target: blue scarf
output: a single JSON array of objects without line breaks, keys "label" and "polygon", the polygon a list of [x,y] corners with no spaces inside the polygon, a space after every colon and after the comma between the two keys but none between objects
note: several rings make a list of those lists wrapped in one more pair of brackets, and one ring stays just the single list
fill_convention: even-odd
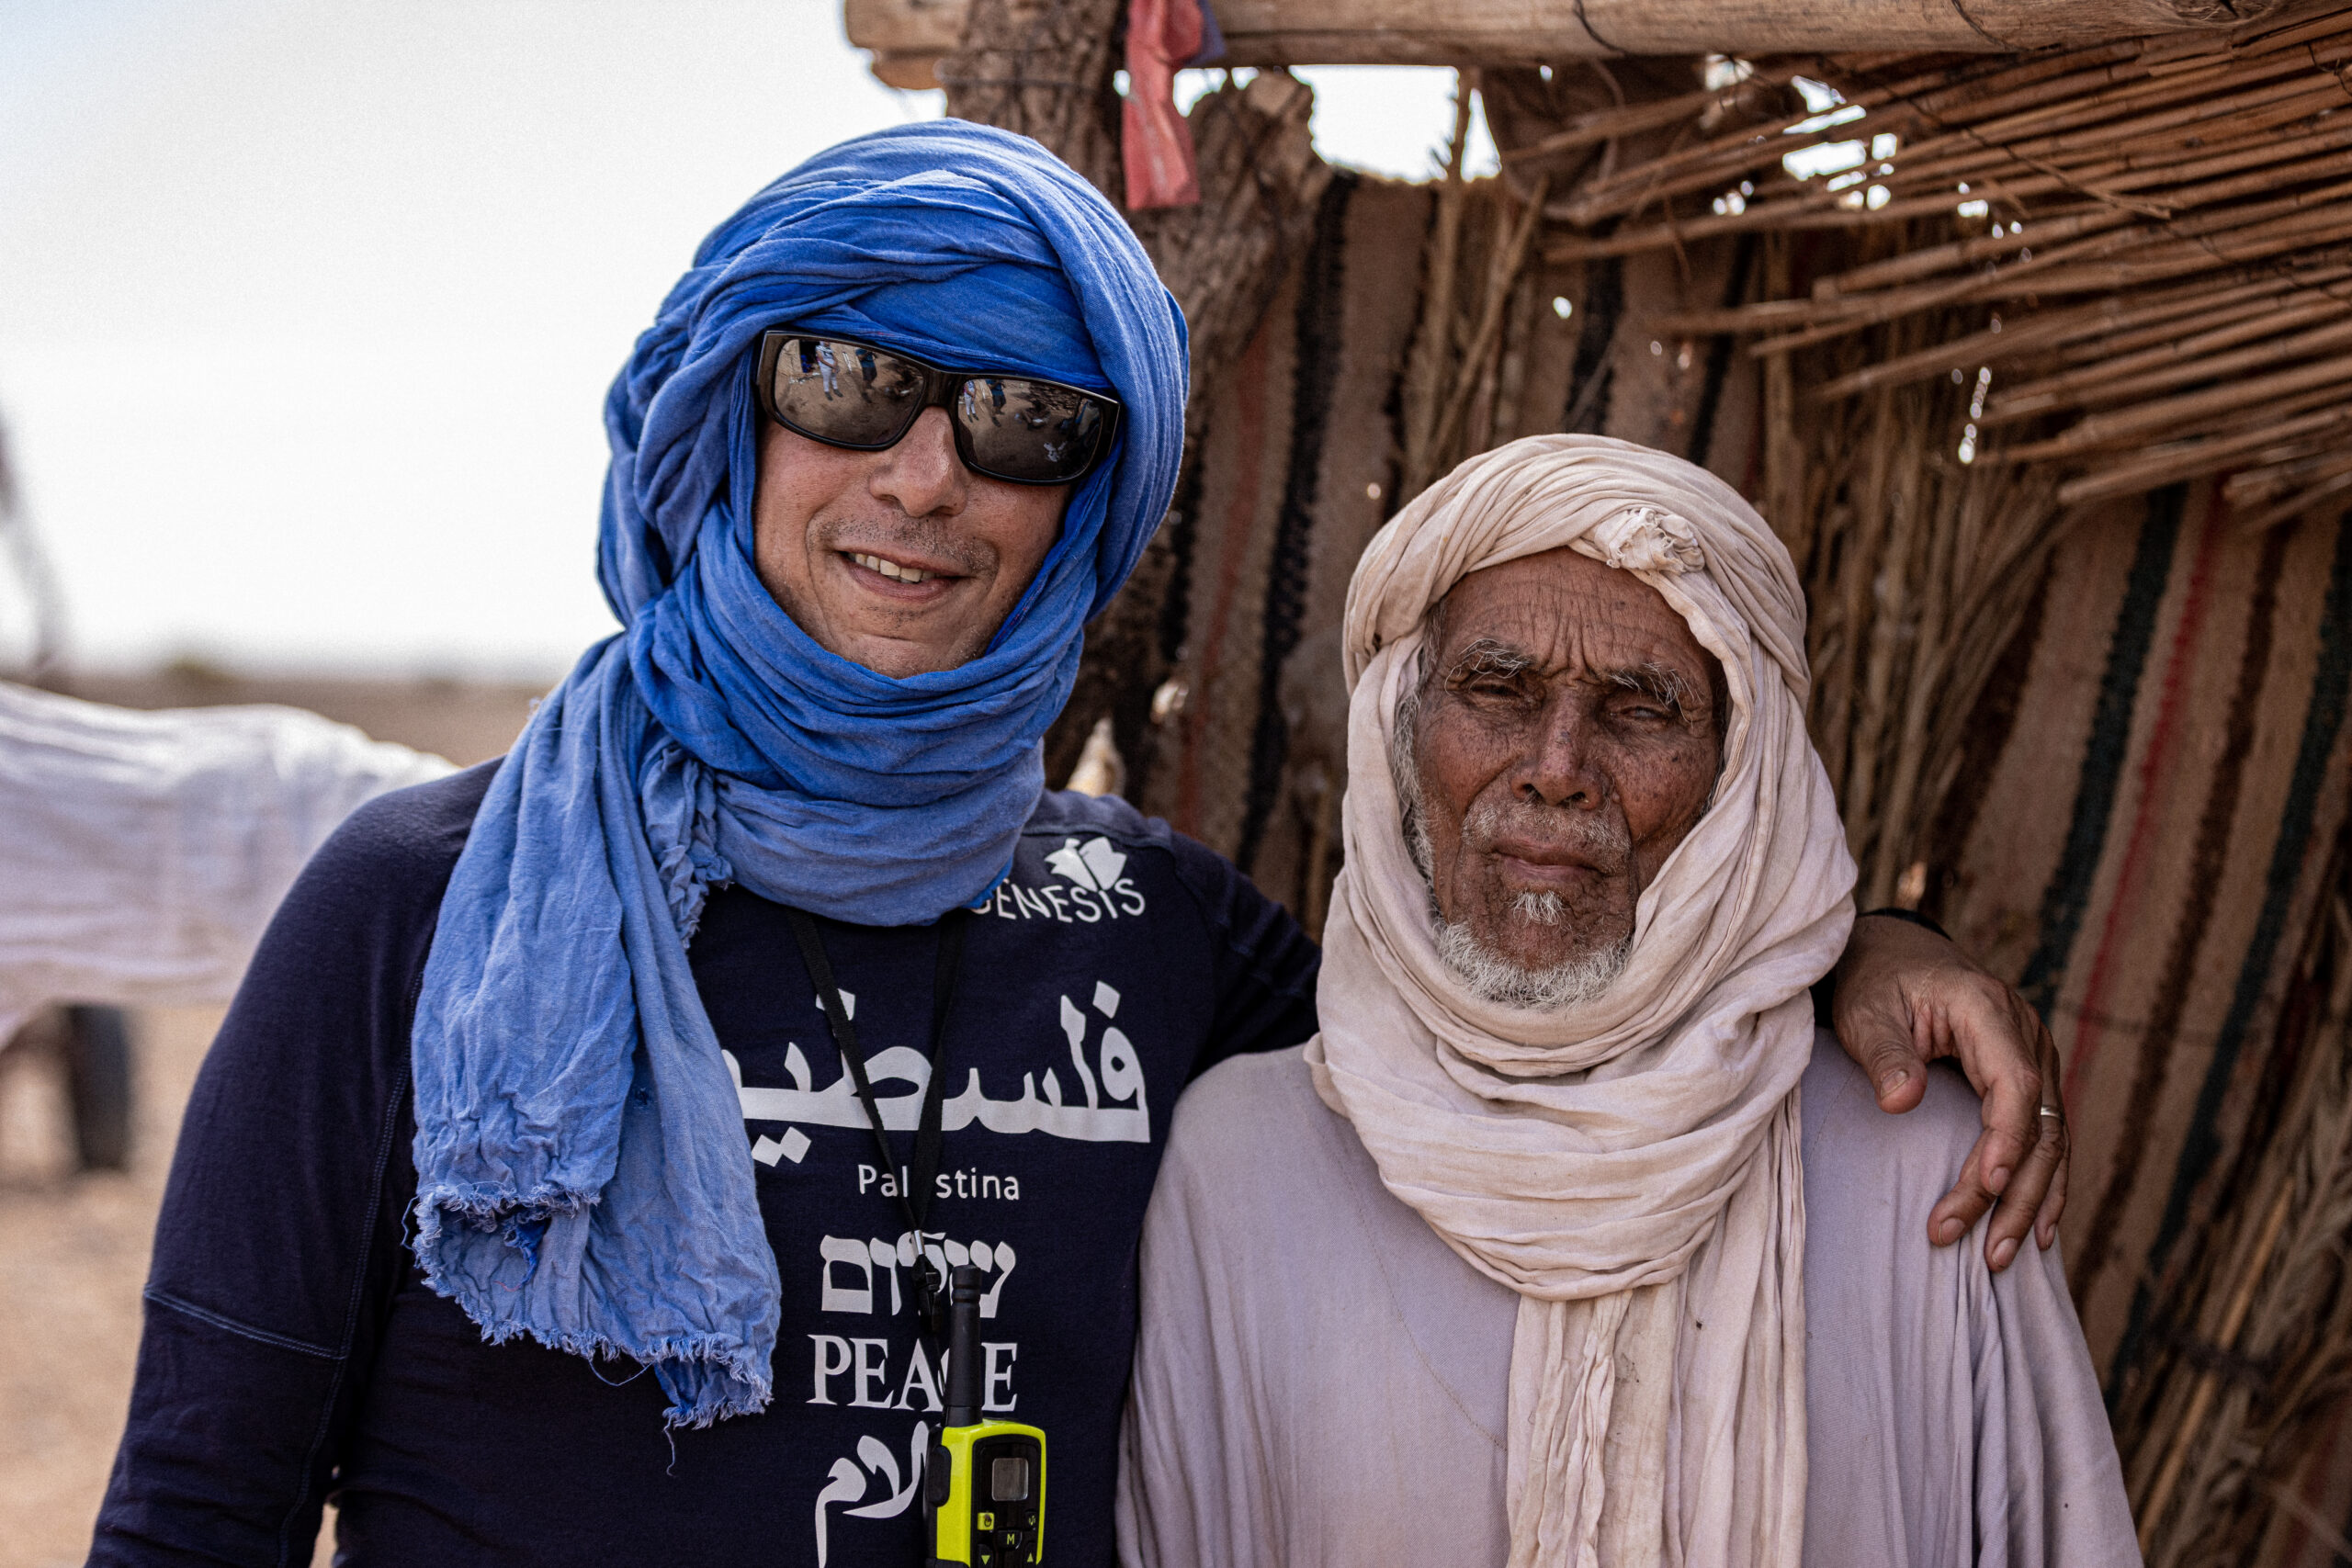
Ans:
[{"label": "blue scarf", "polygon": [[[599,581],[625,631],[590,650],[536,714],[491,785],[444,897],[413,1022],[417,1254],[432,1287],[458,1301],[493,1343],[522,1335],[582,1356],[624,1356],[654,1368],[675,1425],[699,1426],[767,1404],[781,1287],[761,1221],[737,1096],[688,968],[686,947],[710,888],[732,881],[778,902],[865,925],[920,924],[979,899],[1002,874],[1043,783],[1039,741],[1071,691],[1086,623],[1133,569],[1171,495],[1182,440],[1186,340],[1181,316],[1126,225],[1097,192],[1032,141],[947,120],[872,134],[824,152],[764,190],[706,241],[613,388],[605,412],[612,453],[599,540]],[[752,547],[759,422],[750,387],[760,333],[780,324],[854,335],[939,362],[1016,370],[1115,392],[1127,410],[1115,451],[1071,495],[1057,542],[988,649],[960,668],[894,680],[824,651],[760,585]]]}]

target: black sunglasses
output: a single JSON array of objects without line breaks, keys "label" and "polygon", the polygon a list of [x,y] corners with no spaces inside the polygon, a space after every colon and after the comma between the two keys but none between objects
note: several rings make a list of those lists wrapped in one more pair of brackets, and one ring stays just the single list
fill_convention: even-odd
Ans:
[{"label": "black sunglasses", "polygon": [[763,412],[778,423],[815,441],[854,450],[884,450],[902,439],[926,408],[947,409],[958,457],[971,471],[1017,484],[1070,484],[1090,471],[1112,446],[1122,405],[1108,396],[1051,380],[998,372],[946,368],[862,341],[782,330],[767,331],[762,341],[756,385]]}]

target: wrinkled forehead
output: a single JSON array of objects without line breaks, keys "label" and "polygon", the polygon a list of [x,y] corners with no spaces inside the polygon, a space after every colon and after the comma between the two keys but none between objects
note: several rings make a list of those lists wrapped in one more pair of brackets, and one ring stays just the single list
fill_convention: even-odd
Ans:
[{"label": "wrinkled forehead", "polygon": [[1699,642],[1689,621],[1657,588],[1632,572],[1613,568],[1569,547],[1561,547],[1478,569],[1459,580],[1431,611],[1424,630],[1426,656],[1442,669],[1468,657],[1501,653],[1547,673],[1608,673],[1657,664],[1697,677],[1710,675],[1716,660]]}]

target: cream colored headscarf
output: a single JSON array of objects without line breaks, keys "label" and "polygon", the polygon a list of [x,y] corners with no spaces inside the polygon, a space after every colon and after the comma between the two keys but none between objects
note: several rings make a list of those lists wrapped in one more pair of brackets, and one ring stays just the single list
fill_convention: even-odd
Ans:
[{"label": "cream colored headscarf", "polygon": [[[1466,463],[1406,508],[1372,542],[1351,581],[1344,627],[1351,705],[1344,863],[1328,919],[1319,1004],[1324,1032],[1306,1049],[1318,1093],[1354,1126],[1388,1187],[1472,1266],[1521,1294],[1510,1372],[1509,1477],[1512,1567],[1668,1563],[1700,1568],[1793,1568],[1800,1557],[1805,1487],[1802,1179],[1796,1087],[1811,1053],[1809,985],[1833,966],[1851,923],[1853,871],[1828,782],[1803,725],[1807,677],[1802,592],[1787,551],[1737,493],[1703,469],[1649,449],[1594,436],[1541,436],[1516,442]],[[1629,962],[1609,991],[1591,1002],[1547,1012],[1498,1007],[1469,996],[1435,951],[1427,885],[1410,862],[1388,764],[1394,715],[1413,681],[1424,615],[1459,579],[1479,569],[1565,546],[1633,573],[1659,592],[1723,665],[1733,707],[1713,803],[1639,897]]]}]

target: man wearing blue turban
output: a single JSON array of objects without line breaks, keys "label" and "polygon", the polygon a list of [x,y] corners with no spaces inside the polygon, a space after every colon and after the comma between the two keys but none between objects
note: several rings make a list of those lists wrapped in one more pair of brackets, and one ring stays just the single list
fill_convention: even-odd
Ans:
[{"label": "man wearing blue turban", "polygon": [[[1084,627],[1134,569],[1174,489],[1186,396],[1184,321],[1116,211],[1034,141],[951,120],[850,141],[773,184],[707,240],[613,389],[598,574],[624,631],[588,651],[502,761],[387,797],[357,814],[312,863],[275,921],[195,1090],[160,1226],[133,1404],[91,1562],[306,1562],[323,1500],[336,1498],[343,1562],[922,1562],[921,1468],[942,1406],[937,1288],[951,1269],[978,1271],[985,1410],[1048,1428],[1054,1559],[1109,1562],[1116,1432],[1136,1329],[1136,1244],[1177,1092],[1222,1055],[1295,1045],[1315,1032],[1316,953],[1294,923],[1228,863],[1118,801],[1045,790],[1039,742],[1072,690]],[[2052,1171],[2021,1167],[2022,1234]],[[1951,960],[1905,959],[1912,981]]]}]

